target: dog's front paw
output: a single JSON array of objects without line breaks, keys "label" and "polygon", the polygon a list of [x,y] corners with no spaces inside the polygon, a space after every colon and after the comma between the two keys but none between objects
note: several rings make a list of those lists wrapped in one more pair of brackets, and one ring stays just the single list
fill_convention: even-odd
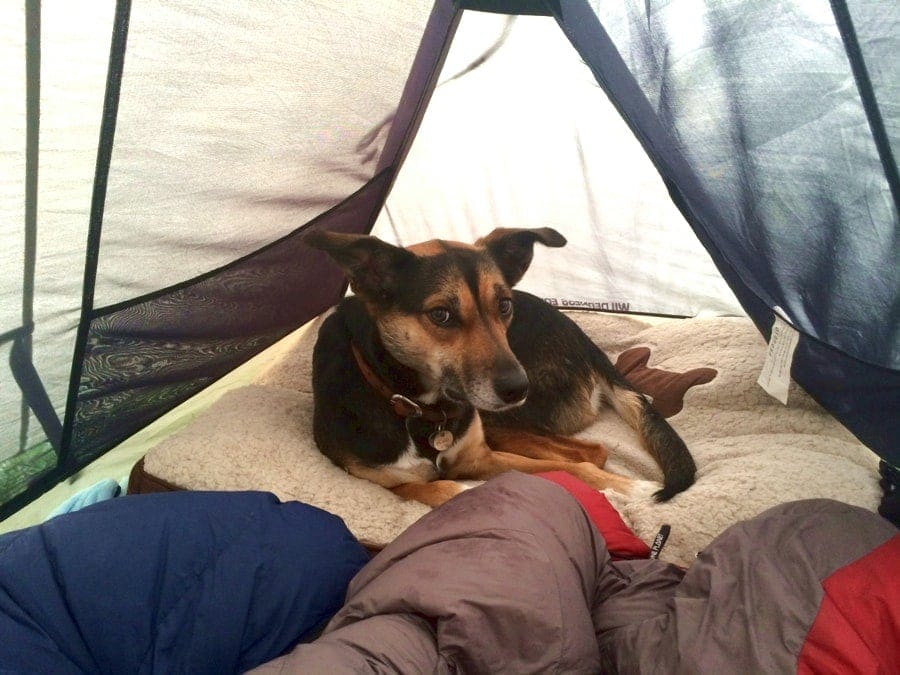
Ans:
[{"label": "dog's front paw", "polygon": [[436,480],[428,482],[412,482],[399,485],[390,489],[402,499],[418,501],[432,507],[439,506],[470,487],[457,481],[451,480]]}]

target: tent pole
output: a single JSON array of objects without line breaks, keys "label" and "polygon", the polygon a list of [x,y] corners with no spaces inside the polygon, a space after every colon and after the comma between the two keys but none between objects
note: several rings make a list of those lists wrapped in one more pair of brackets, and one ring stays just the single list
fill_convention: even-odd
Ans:
[{"label": "tent pole", "polygon": [[[26,49],[26,146],[25,169],[25,229],[22,302],[22,326],[26,329],[18,342],[23,357],[30,362],[32,357],[32,335],[37,236],[37,220],[40,114],[41,32],[41,0],[25,0]],[[30,411],[27,398],[23,395],[20,406],[20,427],[19,452],[24,451],[28,446]]]},{"label": "tent pole", "polygon": [[880,109],[850,13],[845,0],[831,0],[832,11],[843,42],[864,110],[885,174],[896,208],[900,211],[900,175]]},{"label": "tent pole", "polygon": [[71,444],[77,400],[89,330],[93,314],[94,293],[99,259],[99,249],[108,178],[114,140],[128,32],[131,4],[131,0],[117,0],[114,19],[107,78],[91,203],[80,320],[76,337],[73,362],[68,390],[59,462],[59,468],[64,476],[76,469],[71,458]]}]

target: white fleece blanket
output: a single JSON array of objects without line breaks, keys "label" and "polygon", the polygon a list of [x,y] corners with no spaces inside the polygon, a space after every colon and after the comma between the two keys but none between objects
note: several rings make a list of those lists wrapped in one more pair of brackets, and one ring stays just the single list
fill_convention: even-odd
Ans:
[{"label": "white fleece blanket", "polygon": [[[756,383],[765,357],[765,342],[747,318],[704,318],[668,321],[654,325],[630,317],[577,312],[573,316],[614,361],[620,352],[639,345],[651,348],[649,366],[677,372],[711,366],[719,372],[710,383],[688,388],[682,411],[669,419],[690,447],[698,467],[697,484],[667,503],[659,504],[650,498],[662,475],[652,460],[639,446],[634,435],[614,413],[608,412],[581,436],[604,441],[612,450],[606,468],[641,480],[632,495],[606,494],[638,536],[650,544],[662,524],[669,524],[672,532],[660,558],[688,566],[698,552],[728,526],[782,502],[813,497],[831,498],[875,510],[881,494],[877,484],[877,457],[792,383],[788,407],[770,397]],[[402,501],[388,490],[351,476],[330,463],[315,447],[311,432],[310,360],[316,325],[285,348],[283,356],[252,385],[231,391],[186,427],[160,444],[145,457],[145,472],[188,489],[270,490],[284,500],[301,500],[340,515],[358,539],[371,546],[384,546],[429,509],[422,504]]]}]

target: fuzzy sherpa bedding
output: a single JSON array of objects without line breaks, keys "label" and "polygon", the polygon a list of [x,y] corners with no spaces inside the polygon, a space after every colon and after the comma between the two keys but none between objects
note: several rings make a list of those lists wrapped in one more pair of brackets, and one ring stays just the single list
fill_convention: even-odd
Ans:
[{"label": "fuzzy sherpa bedding", "polygon": [[[614,413],[607,412],[581,436],[602,441],[612,450],[606,468],[641,480],[632,495],[606,494],[638,536],[650,543],[663,523],[671,525],[671,534],[660,558],[684,565],[690,564],[696,553],[728,526],[785,501],[824,496],[875,510],[881,495],[877,483],[877,458],[793,383],[787,408],[755,384],[764,360],[766,344],[750,322],[740,318],[704,318],[668,321],[652,325],[631,317],[576,312],[571,315],[613,359],[636,346],[650,349],[649,366],[665,381],[682,379],[683,408],[668,419],[688,443],[698,467],[697,483],[666,504],[655,503],[650,497],[662,475],[652,460],[639,446],[634,435]],[[403,501],[387,490],[344,473],[318,452],[312,440],[310,362],[317,326],[304,332],[254,384],[229,392],[186,427],[149,452],[143,462],[143,473],[185,489],[270,490],[284,500],[301,500],[339,515],[362,542],[380,548],[430,509],[418,503]],[[697,368],[714,368],[715,377],[682,378],[675,373],[697,372]]]}]

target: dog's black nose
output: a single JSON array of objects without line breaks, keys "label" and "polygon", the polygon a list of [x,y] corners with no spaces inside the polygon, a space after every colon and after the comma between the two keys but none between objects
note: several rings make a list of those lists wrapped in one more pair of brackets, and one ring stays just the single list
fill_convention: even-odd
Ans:
[{"label": "dog's black nose", "polygon": [[506,372],[495,379],[494,384],[495,390],[500,399],[505,403],[510,404],[518,403],[524,401],[527,396],[529,389],[529,382],[527,377],[523,370],[519,369],[515,369]]}]

